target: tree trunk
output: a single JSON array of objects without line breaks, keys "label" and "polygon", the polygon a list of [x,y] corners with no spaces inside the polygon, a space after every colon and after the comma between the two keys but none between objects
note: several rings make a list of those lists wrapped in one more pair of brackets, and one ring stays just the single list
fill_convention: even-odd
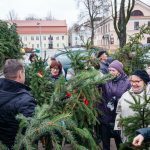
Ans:
[{"label": "tree trunk", "polygon": [[119,44],[120,48],[124,48],[123,47],[126,43],[126,29],[124,28],[120,33],[119,39],[120,43]]}]

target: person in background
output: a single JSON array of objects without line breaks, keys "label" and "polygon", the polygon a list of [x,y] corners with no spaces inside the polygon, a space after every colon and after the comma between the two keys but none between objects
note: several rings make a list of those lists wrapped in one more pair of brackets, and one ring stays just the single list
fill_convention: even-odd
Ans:
[{"label": "person in background", "polygon": [[99,58],[100,64],[100,71],[104,74],[105,74],[109,73],[108,66],[109,68],[109,64],[114,60],[110,57],[109,58],[106,52],[107,51],[99,51],[98,55],[97,56],[98,60]]},{"label": "person in background", "polygon": [[144,94],[146,90],[146,96],[150,96],[150,89],[148,85],[148,84],[150,80],[149,76],[145,70],[135,70],[130,77],[131,89],[123,94],[121,98],[119,100],[116,111],[117,114],[115,124],[115,130],[120,130],[121,132],[122,137],[123,141],[124,142],[128,141],[128,139],[124,134],[124,128],[121,123],[120,120],[121,118],[125,118],[131,116],[133,116],[136,112],[131,109],[130,104],[130,103],[134,103],[134,98],[139,99],[140,99],[141,103],[144,102]]},{"label": "person in background", "polygon": [[31,53],[29,57],[29,59],[31,63],[35,62],[38,56],[34,53]]},{"label": "person in background", "polygon": [[141,128],[137,130],[136,131],[137,135],[138,134],[133,140],[132,144],[137,147],[142,145],[142,144],[144,140],[149,141],[150,141],[150,128]]},{"label": "person in background", "polygon": [[63,75],[63,70],[62,72],[63,69],[61,63],[54,58],[51,58],[50,67],[50,80],[55,81],[62,75]]},{"label": "person in background", "polygon": [[114,131],[114,126],[116,114],[116,109],[119,98],[123,95],[121,94],[125,93],[129,88],[130,90],[130,84],[128,78],[123,69],[123,64],[117,60],[114,60],[111,64],[110,62],[109,69],[108,67],[109,73],[114,77],[111,80],[106,82],[105,84],[100,87],[100,89],[102,92],[102,101],[99,105],[99,109],[101,112],[101,114],[99,118],[100,124],[100,128],[101,138],[103,146],[103,150],[110,150],[110,139],[113,138],[115,139],[115,142],[118,149],[121,142],[121,138],[119,132]]},{"label": "person in background", "polygon": [[15,119],[17,114],[22,114],[27,117],[31,117],[33,115],[36,104],[35,100],[29,91],[29,87],[28,87],[24,85],[25,79],[25,71],[23,65],[19,60],[15,59],[7,59],[5,63],[3,71],[5,78],[0,78],[0,141],[4,144],[10,149],[12,149],[19,126],[19,121]]}]

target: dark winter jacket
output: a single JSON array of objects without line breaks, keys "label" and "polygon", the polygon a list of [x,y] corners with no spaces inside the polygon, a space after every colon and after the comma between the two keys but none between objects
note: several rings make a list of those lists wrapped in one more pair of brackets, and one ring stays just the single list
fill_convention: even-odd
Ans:
[{"label": "dark winter jacket", "polygon": [[106,74],[110,71],[108,69],[109,65],[113,60],[110,56],[106,62],[100,62],[100,71],[104,74]]},{"label": "dark winter jacket", "polygon": [[102,94],[102,101],[99,106],[99,108],[102,114],[100,116],[100,120],[101,122],[107,124],[116,122],[115,121],[116,113],[116,109],[119,98],[123,95],[121,94],[125,93],[129,88],[130,90],[130,83],[126,74],[124,74],[114,79],[109,81],[105,84],[101,86]]},{"label": "dark winter jacket", "polygon": [[36,104],[35,100],[34,99],[29,92],[29,88],[23,84],[20,83],[15,81],[10,80],[3,78],[1,78],[0,81],[0,140],[10,148],[14,143],[15,137],[18,130],[19,123],[17,119],[16,121],[16,115],[20,113],[27,117],[31,117],[34,111]]},{"label": "dark winter jacket", "polygon": [[137,132],[135,133],[143,135],[144,139],[144,140],[149,141],[150,141],[150,128],[142,128],[135,131]]}]

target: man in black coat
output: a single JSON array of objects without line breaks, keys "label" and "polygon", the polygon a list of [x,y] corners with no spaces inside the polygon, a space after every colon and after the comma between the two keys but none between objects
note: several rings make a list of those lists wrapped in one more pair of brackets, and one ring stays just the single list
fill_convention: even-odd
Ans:
[{"label": "man in black coat", "polygon": [[101,52],[100,50],[97,56],[98,60],[99,58],[100,64],[100,71],[104,74],[110,73],[109,72],[108,70],[109,64],[114,60],[110,57],[108,57],[108,53],[107,55],[106,51],[102,50]]},{"label": "man in black coat", "polygon": [[28,87],[24,85],[25,79],[25,71],[22,63],[19,61],[15,59],[7,59],[5,63],[3,71],[5,78],[0,78],[0,141],[4,144],[10,149],[13,147],[16,135],[19,127],[19,123],[16,119],[16,115],[21,113],[22,114],[27,117],[31,117],[33,115],[36,104],[35,100],[32,96],[29,91],[29,87]]}]

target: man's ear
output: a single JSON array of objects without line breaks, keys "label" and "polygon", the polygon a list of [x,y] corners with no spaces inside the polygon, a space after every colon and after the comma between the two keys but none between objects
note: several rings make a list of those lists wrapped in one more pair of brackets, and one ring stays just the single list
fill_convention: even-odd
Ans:
[{"label": "man's ear", "polygon": [[17,78],[20,79],[21,79],[22,75],[22,70],[19,70],[17,73]]}]

